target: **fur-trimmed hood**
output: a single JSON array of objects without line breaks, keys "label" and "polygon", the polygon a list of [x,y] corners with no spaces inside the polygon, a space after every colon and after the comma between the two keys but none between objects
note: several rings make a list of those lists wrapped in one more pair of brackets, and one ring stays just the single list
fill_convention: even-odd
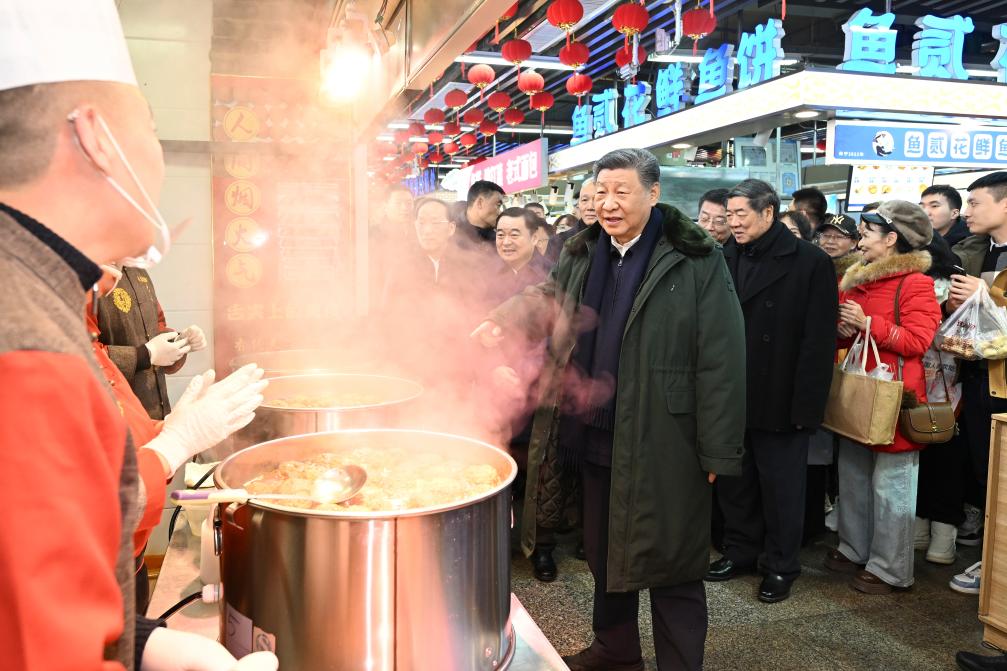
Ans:
[{"label": "fur-trimmed hood", "polygon": [[843,276],[840,287],[844,291],[889,277],[908,274],[915,272],[925,273],[930,268],[932,261],[930,253],[926,251],[917,251],[906,254],[896,254],[872,263],[866,264],[861,260],[850,267]]},{"label": "fur-trimmed hood", "polygon": [[[718,245],[704,230],[676,208],[659,202],[654,208],[661,215],[664,236],[675,249],[688,256],[705,256],[713,252]],[[600,222],[573,236],[566,244],[566,248],[569,253],[576,256],[586,253],[589,245],[597,241],[604,230]]]}]

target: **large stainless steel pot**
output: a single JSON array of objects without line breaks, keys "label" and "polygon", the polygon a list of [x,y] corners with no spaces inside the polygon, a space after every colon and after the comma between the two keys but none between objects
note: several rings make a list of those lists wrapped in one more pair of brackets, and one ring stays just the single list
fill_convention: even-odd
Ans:
[{"label": "large stainless steel pot", "polygon": [[223,586],[221,640],[235,656],[255,649],[274,648],[282,668],[303,671],[488,671],[506,667],[514,646],[509,620],[510,568],[509,530],[510,486],[518,468],[509,455],[491,445],[459,436],[411,430],[363,430],[296,436],[254,446],[228,457],[214,475],[219,487],[238,487],[284,461],[305,459],[323,452],[335,452],[364,437],[370,447],[408,446],[418,451],[438,453],[469,462],[494,465],[502,483],[482,495],[455,505],[386,513],[317,512],[261,502],[230,506],[218,515]]},{"label": "large stainless steel pot", "polygon": [[362,373],[375,372],[377,368],[374,362],[356,352],[344,350],[296,349],[261,352],[239,356],[231,360],[229,364],[232,371],[250,363],[254,363],[264,369],[266,378],[315,373]]},{"label": "large stainless steel pot", "polygon": [[[207,458],[220,459],[242,448],[282,437],[327,431],[347,429],[387,427],[395,428],[398,424],[400,412],[406,404],[418,398],[423,392],[422,386],[415,382],[401,378],[372,375],[340,374],[307,374],[272,378],[264,393],[264,402],[256,411],[256,417],[251,423],[232,436],[229,442],[214,448]],[[342,394],[363,394],[381,399],[379,403],[348,408],[290,408],[271,405],[272,401],[299,396],[321,396]]]}]

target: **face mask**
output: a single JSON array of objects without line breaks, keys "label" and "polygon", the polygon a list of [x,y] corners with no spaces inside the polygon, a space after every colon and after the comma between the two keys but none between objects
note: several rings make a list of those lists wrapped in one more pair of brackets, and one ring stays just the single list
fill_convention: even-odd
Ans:
[{"label": "face mask", "polygon": [[[119,262],[124,266],[149,269],[160,262],[170,247],[170,231],[164,219],[137,176],[104,119],[99,116],[98,121],[109,139],[118,157],[125,167],[132,181],[139,191],[149,208],[150,212],[141,207],[131,195],[109,175],[105,174],[105,178],[112,188],[151,224],[157,232],[157,238],[153,244],[142,257],[126,257]],[[66,119],[72,122],[78,117],[79,112],[75,110]]]},{"label": "face mask", "polygon": [[[105,290],[101,294],[102,297],[109,296],[116,287],[120,281],[123,274],[121,270],[114,266],[103,264],[99,266],[102,270],[113,278],[112,284]],[[96,285],[95,289],[98,289],[98,285]]]}]

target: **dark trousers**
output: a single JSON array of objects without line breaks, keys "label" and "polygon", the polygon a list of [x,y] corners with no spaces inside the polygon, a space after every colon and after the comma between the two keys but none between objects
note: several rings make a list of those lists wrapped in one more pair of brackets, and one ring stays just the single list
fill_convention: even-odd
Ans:
[{"label": "dark trousers", "polygon": [[[633,663],[641,658],[640,636],[638,622],[639,592],[607,593],[608,520],[611,485],[611,468],[585,462],[582,468],[584,525],[584,547],[595,584],[593,612],[593,628],[595,639],[591,647],[596,654],[614,664]],[[705,589],[702,581],[695,581],[673,586],[650,588],[650,595],[657,663],[659,671],[698,671],[702,669],[708,620]]]},{"label": "dark trousers", "polygon": [[829,472],[831,465],[808,465],[807,470],[804,517],[802,539],[802,545],[809,545],[826,532],[825,521],[825,497],[827,492]]},{"label": "dark trousers", "polygon": [[962,504],[965,498],[965,478],[973,478],[972,468],[963,468],[971,458],[967,442],[964,435],[957,435],[949,442],[941,444],[929,444],[920,453],[919,466],[916,516],[927,520],[958,526],[964,522],[965,517]]},{"label": "dark trousers", "polygon": [[809,434],[799,432],[773,432],[746,430],[741,476],[720,476],[716,481],[719,503],[725,519],[724,555],[738,565],[752,565],[757,562],[766,570],[792,579],[800,575],[799,551],[801,546],[804,518]]},{"label": "dark trousers", "polygon": [[985,367],[974,365],[967,365],[962,367],[962,409],[959,419],[963,437],[968,448],[963,456],[965,462],[964,495],[965,501],[981,509],[985,508],[991,426],[991,418],[993,414],[1007,412],[1007,400],[990,397],[989,392],[988,372]]}]

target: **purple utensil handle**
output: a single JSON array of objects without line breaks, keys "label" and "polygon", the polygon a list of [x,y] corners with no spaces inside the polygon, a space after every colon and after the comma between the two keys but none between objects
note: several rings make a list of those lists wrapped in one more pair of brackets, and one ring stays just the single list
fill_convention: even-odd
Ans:
[{"label": "purple utensil handle", "polygon": [[171,492],[170,496],[173,501],[197,501],[209,499],[210,495],[217,490],[212,489],[201,489],[197,490],[176,490]]}]

